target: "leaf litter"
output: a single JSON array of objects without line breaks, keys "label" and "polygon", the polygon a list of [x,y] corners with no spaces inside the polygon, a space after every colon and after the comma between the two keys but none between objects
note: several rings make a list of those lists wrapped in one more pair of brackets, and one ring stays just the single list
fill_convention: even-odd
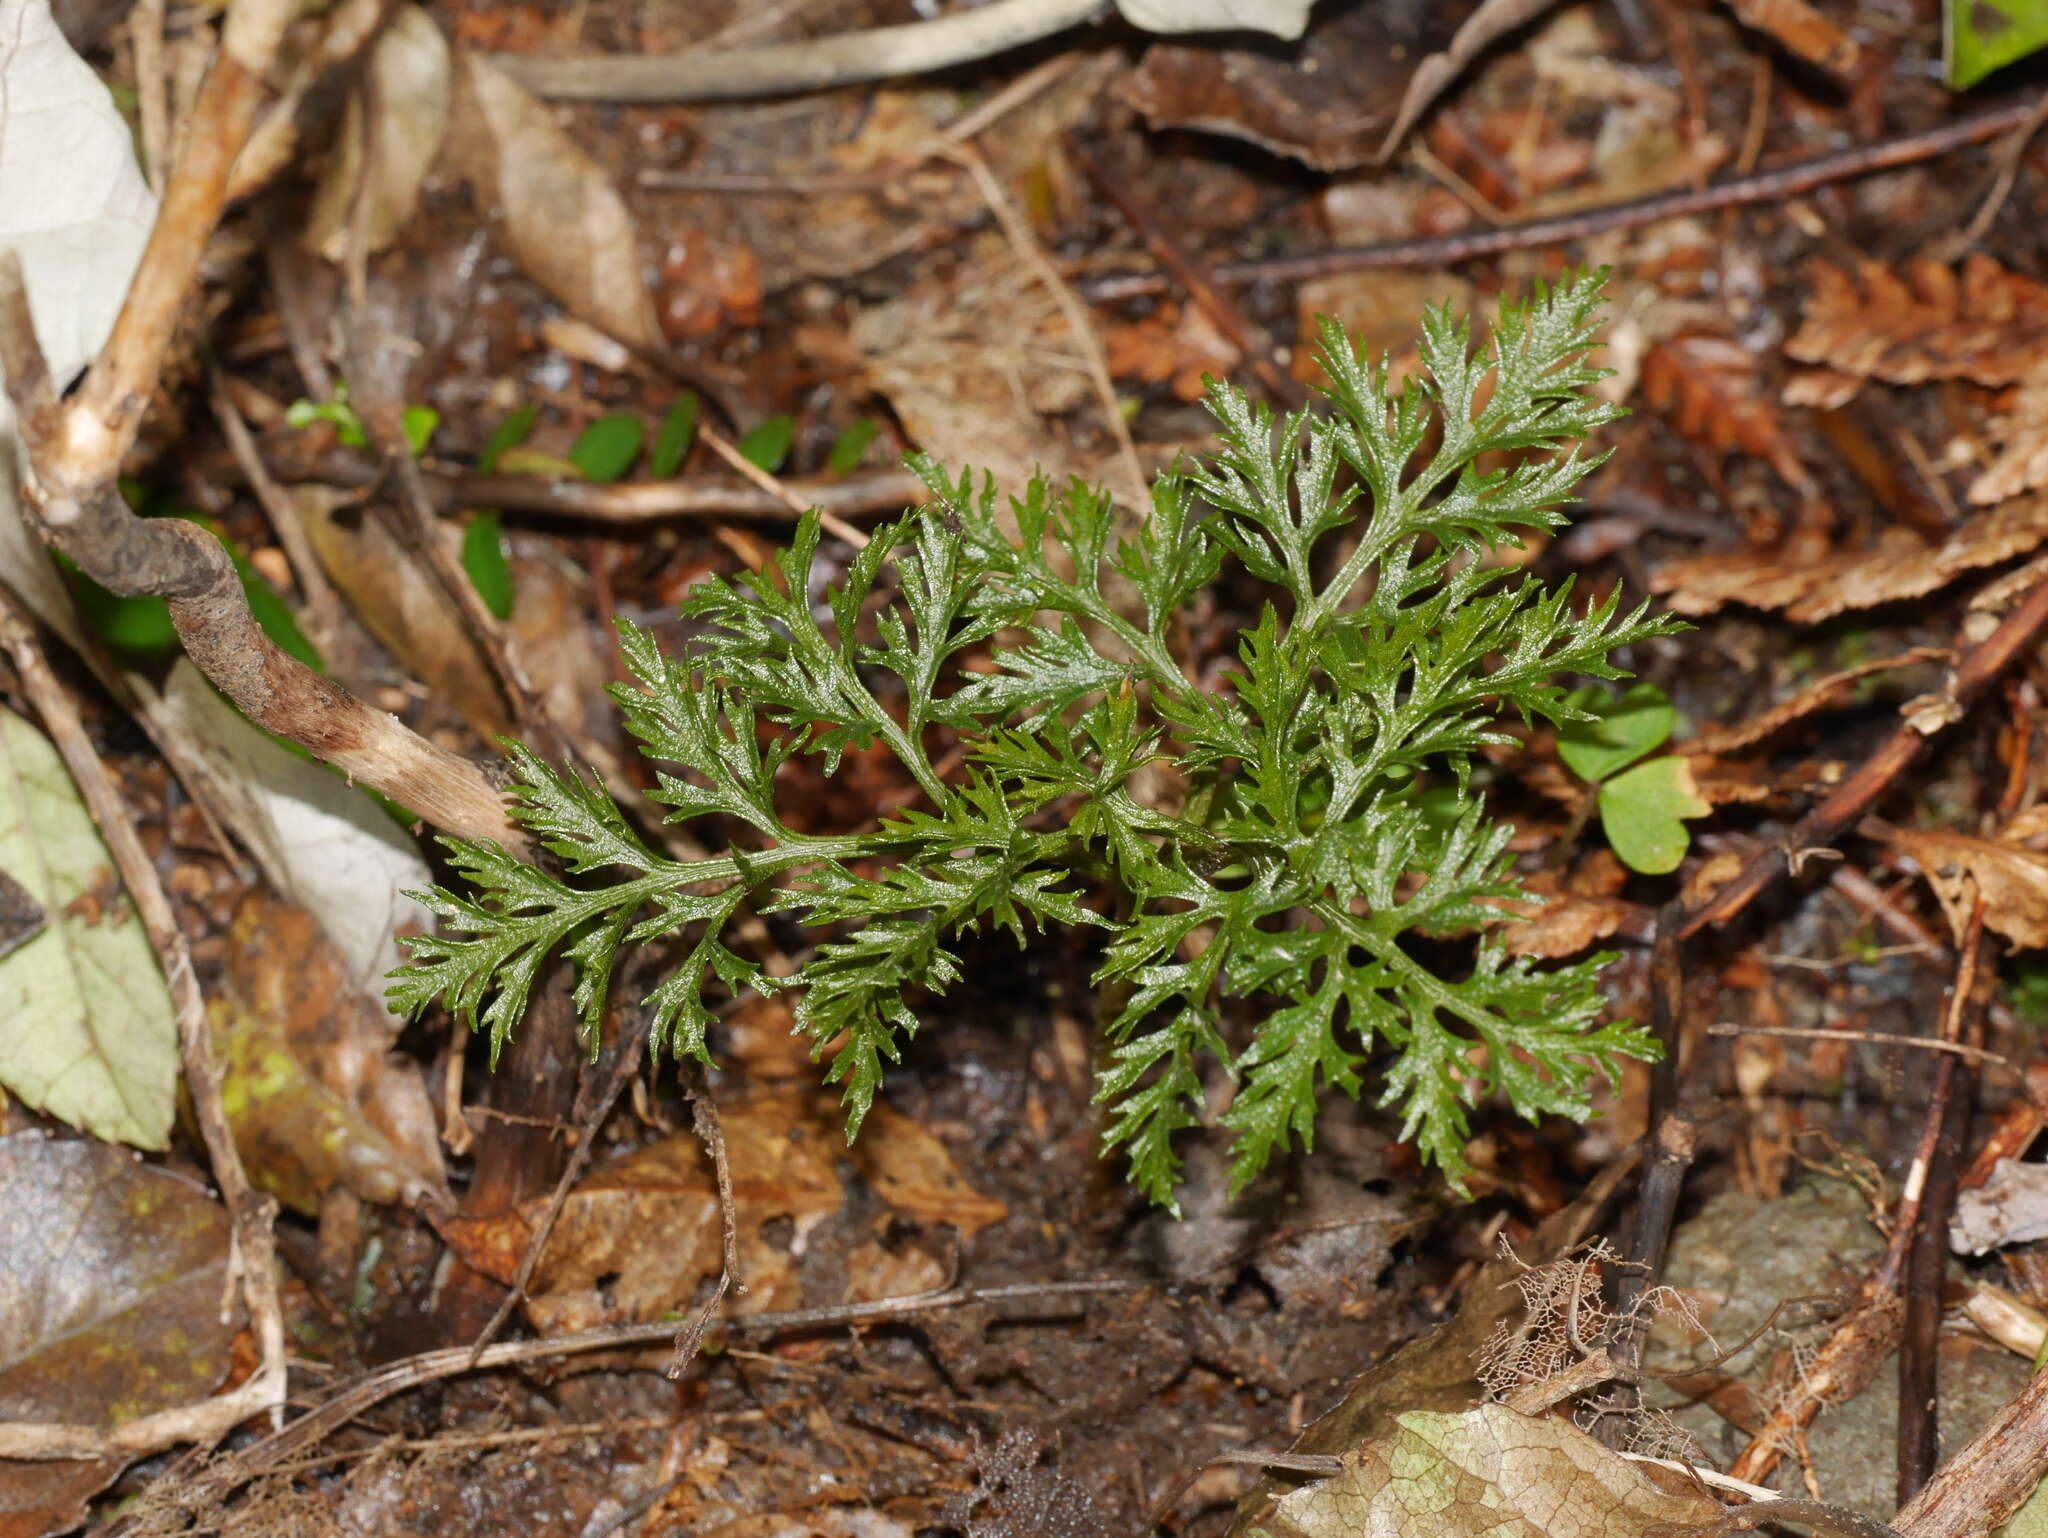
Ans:
[{"label": "leaf litter", "polygon": [[[1530,1236],[1646,1114],[1640,1074],[1587,1125],[1524,1133],[1481,1111],[1473,1139],[1489,1205],[1439,1212],[1402,1146],[1368,1115],[1325,1132],[1326,1159],[1234,1204],[1218,1181],[1177,1234],[1176,1293],[1038,1312],[974,1306],[845,1336],[834,1325],[730,1350],[674,1391],[617,1363],[550,1381],[553,1398],[487,1378],[407,1399],[407,1425],[430,1433],[374,1454],[375,1437],[343,1432],[329,1445],[361,1469],[270,1481],[243,1514],[294,1530],[400,1531],[409,1510],[503,1529],[582,1531],[626,1510],[621,1487],[677,1481],[646,1512],[649,1531],[868,1537],[949,1527],[975,1535],[1131,1530],[1188,1461],[1220,1446],[1278,1446],[1320,1404],[1373,1402],[1307,1440],[1333,1471],[1262,1480],[1278,1531],[1348,1530],[1367,1511],[1401,1531],[1455,1531],[1468,1499],[1523,1502],[1528,1531],[1638,1532],[1623,1512],[1700,1493],[1661,1486],[1555,1416],[1475,1403],[1485,1330],[1511,1278],[1480,1222],[1504,1224],[1533,1262],[1550,1253]],[[1850,235],[1822,250],[1795,219],[1712,218],[1417,273],[1165,297],[1089,310],[1134,437],[1169,457],[1196,439],[1182,408],[1204,372],[1229,375],[1268,349],[1299,376],[1311,314],[1337,311],[1399,350],[1423,301],[1496,290],[1596,258],[1617,263],[1616,397],[1650,408],[1603,445],[1617,450],[1591,501],[1611,529],[1579,580],[1595,593],[1647,573],[1703,625],[1631,662],[1667,687],[1678,709],[1669,752],[1654,744],[1602,777],[1683,778],[1694,846],[1669,878],[1633,873],[1566,819],[1579,791],[1546,737],[1477,763],[1532,900],[1507,942],[1519,954],[1625,953],[1609,988],[1614,1017],[1644,1018],[1643,949],[1673,894],[1721,879],[1853,770],[1909,692],[1918,720],[1965,733],[1925,701],[1947,699],[1946,668],[2024,600],[2039,545],[2041,337],[2025,242],[2005,232],[1956,264],[1903,257],[1873,231],[1939,226],[1968,180],[1919,170],[1843,192]],[[541,417],[533,454],[557,454],[610,412],[651,424],[686,381],[718,433],[772,422],[792,474],[837,466],[833,448],[856,422],[1019,484],[1035,466],[1096,477],[1111,460],[1085,339],[1012,244],[973,228],[985,203],[970,178],[926,153],[1030,61],[919,82],[716,108],[555,108],[486,73],[470,47],[573,40],[527,14],[407,11],[379,43],[331,128],[310,128],[311,220],[289,230],[327,260],[346,259],[355,229],[373,281],[431,313],[409,390],[433,395],[435,472],[461,471],[494,422],[530,403]],[[286,1234],[321,1250],[304,1326],[319,1315],[337,1360],[382,1349],[359,1298],[369,1291],[415,1316],[418,1346],[459,1339],[431,1309],[440,1248],[407,1202],[437,1209],[498,1172],[434,1146],[521,1127],[555,1169],[570,1145],[597,1140],[534,1271],[522,1321],[545,1330],[688,1313],[720,1268],[717,1180],[669,1087],[633,1078],[620,1111],[583,1123],[587,1105],[519,1121],[521,1094],[372,1004],[394,932],[428,883],[407,833],[365,797],[292,757],[223,705],[188,665],[166,680],[113,674],[206,810],[168,805],[161,771],[129,776],[144,825],[180,830],[166,845],[241,1085],[278,1092],[253,1163],[305,1215]],[[1385,127],[1401,85],[1349,71],[1350,118],[1315,83],[1381,5],[1314,19],[1302,53],[1234,39],[1154,43],[1136,72],[1093,42],[979,146],[1068,283],[1143,264],[1109,210],[1092,207],[1065,136],[1125,136],[1196,269],[1321,243],[1460,233],[1833,142],[1849,120],[1781,80],[1742,103],[1772,45],[1844,76],[1872,68],[1797,5],[1687,13],[1683,29],[1625,37],[1626,20],[1573,7],[1484,49],[1452,48],[1449,74],[1387,171],[1329,182],[1221,150],[1205,135],[1355,166]],[[740,1198],[745,1308],[836,1308],[942,1288],[1111,1274],[1157,1283],[1166,1249],[1093,1181],[1087,958],[1041,946],[970,952],[970,977],[951,997],[919,1001],[920,1039],[848,1155],[808,1092],[778,999],[721,1015],[729,1075],[715,1085]],[[1817,857],[1797,896],[1731,955],[1694,962],[1689,1031],[1709,1017],[1827,1031],[1811,1051],[1786,1039],[1687,1042],[1690,1088],[1725,1159],[1694,1182],[1765,1197],[1794,1181],[1815,1101],[1840,1095],[1836,1124],[1901,1147],[1919,1080],[1879,1039],[1932,1014],[1931,952],[1981,905],[2001,949],[2039,944],[2030,816],[1989,816],[1971,777],[2004,750],[1949,753],[1851,840],[1839,881]],[[614,615],[680,628],[668,599],[760,562],[778,529],[510,531],[513,644],[579,759],[633,802],[603,688]],[[513,724],[484,653],[437,592],[405,598],[403,553],[317,480],[293,492],[311,519],[340,514],[356,574],[348,681],[461,753]],[[1811,401],[1930,445],[1927,504],[1973,508],[1950,526],[1889,527],[1815,430]],[[216,273],[236,382],[282,405],[334,316],[273,313],[259,278]],[[547,1179],[498,1211],[430,1212],[481,1276],[509,1281],[549,1204]],[[789,23],[772,15],[621,22],[599,3],[580,46],[745,46]],[[916,804],[870,755],[802,784],[807,830]],[[614,1477],[557,1444],[467,1453],[431,1449],[581,1417],[621,1430]],[[211,486],[236,539],[275,563],[277,541],[208,457],[205,429],[147,450]],[[1436,1367],[1345,1392],[1343,1379],[1463,1292]],[[424,235],[489,219],[452,304],[400,274]],[[1189,667],[1213,666],[1262,595],[1246,584],[1220,588],[1188,618]],[[1190,1533],[1221,1532],[1242,1470],[1212,1469],[1169,1522]],[[248,856],[312,918],[256,900],[235,910]],[[81,633],[34,559],[9,560],[62,633]],[[742,943],[767,965],[802,964],[771,914]],[[1112,89],[1153,116],[1148,139],[1107,109]],[[439,608],[439,628],[398,631],[393,610]],[[1418,1517],[1404,1502],[1434,1480],[1451,1504]]]}]

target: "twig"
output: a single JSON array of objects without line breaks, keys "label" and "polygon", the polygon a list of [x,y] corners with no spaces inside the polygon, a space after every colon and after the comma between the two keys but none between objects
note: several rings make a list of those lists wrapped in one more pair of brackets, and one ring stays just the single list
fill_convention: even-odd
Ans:
[{"label": "twig", "polygon": [[60,405],[30,316],[17,252],[0,250],[0,362],[19,423],[26,510],[44,537],[117,595],[166,597],[174,625],[194,662],[257,724],[299,744],[450,831],[526,847],[484,768],[432,745],[278,649],[254,622],[232,563],[216,537],[182,520],[141,520],[122,503],[114,481],[155,384],[164,351],[222,205],[228,170],[244,141],[286,18],[282,0],[236,0],[227,17],[221,50],[201,91],[140,267],[107,345],[74,398]]},{"label": "twig", "polygon": [[2027,117],[1996,150],[1993,159],[1997,168],[1990,187],[1979,206],[1966,225],[1938,243],[1933,256],[1943,262],[1955,260],[1970,250],[1982,238],[2009,197],[2027,148],[2048,118],[2048,95],[2044,95]]},{"label": "twig", "polygon": [[2022,1391],[1943,1467],[1893,1519],[1893,1525],[1902,1538],[1959,1538],[1996,1529],[2027,1498],[2048,1466],[2048,1372],[2037,1372]]},{"label": "twig", "polygon": [[254,438],[216,371],[210,379],[209,400],[214,416],[251,492],[256,496],[287,555],[305,600],[307,625],[322,648],[331,648],[341,632],[342,612],[340,601],[306,534],[304,524],[284,489],[264,466]]},{"label": "twig", "polygon": [[[1823,801],[1801,818],[1781,844],[1758,855],[1683,922],[1681,939],[1726,924],[1791,870],[1793,857],[1813,848],[1831,846],[1905,770],[1926,753],[1936,736],[1904,723]],[[1959,720],[2015,659],[2029,653],[2048,625],[2048,581],[2035,586],[1986,641],[1963,655],[1950,678],[1947,692],[1961,709],[1952,714]]]},{"label": "twig", "polygon": [[[1756,202],[1779,202],[1827,184],[1923,161],[1993,137],[2024,124],[2042,106],[2042,97],[2028,97],[1941,126],[1719,182],[1540,220],[1455,234],[1361,246],[1341,246],[1298,256],[1218,266],[1212,276],[1222,285],[1299,281],[1360,270],[1449,266],[1523,249],[1581,241],[1603,233]],[[1168,283],[1159,273],[1098,278],[1080,285],[1083,296],[1096,303],[1163,292]]]},{"label": "twig", "polygon": [[212,1056],[206,1011],[185,937],[118,790],[88,739],[71,699],[50,669],[30,620],[5,588],[0,588],[0,638],[12,656],[26,693],[42,719],[104,837],[162,968],[175,1007],[185,1077],[215,1179],[232,1222],[241,1282],[260,1356],[260,1367],[244,1385],[216,1398],[134,1419],[112,1429],[0,1424],[0,1458],[134,1456],[188,1441],[210,1445],[251,1414],[283,1407],[287,1383],[284,1332],[272,1231],[275,1203],[251,1189],[223,1109],[220,1071]]},{"label": "twig", "polygon": [[[1749,1027],[1727,1024],[1717,1024],[1707,1028],[1706,1035],[1721,1038],[1756,1037],[1823,1040],[1873,1044],[1948,1053],[1974,1062],[1989,1063],[2017,1071],[2011,1060],[1998,1053],[1958,1041],[1893,1033],[1836,1030],[1823,1028]],[[1904,954],[1925,954],[1921,947],[1897,947],[1894,952]]]},{"label": "twig", "polygon": [[[555,516],[597,523],[629,524],[698,517],[784,523],[813,505],[842,519],[903,510],[930,497],[925,484],[910,470],[892,467],[836,476],[780,478],[780,491],[759,487],[745,480],[707,475],[660,481],[630,481],[602,484],[565,478],[513,473],[458,473],[422,467],[422,479],[437,512],[445,515],[468,507],[496,507],[505,512]],[[273,443],[271,466],[283,479],[366,488],[380,483],[381,471],[365,454],[336,449],[305,459]]]},{"label": "twig", "polygon": [[[782,481],[745,458],[733,443],[707,424],[699,424],[698,437],[734,470],[790,513],[801,517],[814,506]],[[857,549],[864,549],[870,542],[868,534],[848,524],[834,512],[818,507],[820,523],[828,532]]]},{"label": "twig", "polygon": [[968,169],[1014,251],[1051,293],[1088,365],[1088,370],[1110,432],[1118,448],[1131,482],[1125,492],[1126,498],[1142,498],[1147,480],[1114,388],[1103,349],[1084,306],[1047,255],[990,170],[985,160],[969,146],[936,148],[936,154]]},{"label": "twig", "polygon": [[[1897,1502],[1903,1507],[1927,1481],[1939,1460],[1938,1351],[1949,1250],[1949,1228],[1972,1108],[1975,1080],[1967,1061],[1948,1056],[1938,1063],[1921,1137],[1902,1189],[1892,1248],[1906,1248],[1901,1267],[1905,1309],[1899,1365],[1899,1417],[1897,1435]],[[1941,1022],[1941,1041],[1961,1047],[1982,1018],[1979,977],[1986,956],[1986,899],[1979,894],[1959,946],[1957,969]],[[2017,805],[2025,781],[2022,750],[2009,784],[2004,808],[2008,815]]]},{"label": "twig", "polygon": [[[189,1511],[219,1501],[241,1484],[277,1469],[301,1451],[399,1392],[466,1373],[598,1351],[672,1341],[674,1324],[654,1322],[606,1327],[545,1340],[499,1343],[487,1348],[473,1363],[469,1346],[449,1347],[392,1363],[338,1390],[328,1400],[253,1445],[221,1457],[178,1494],[179,1504]],[[976,1305],[1143,1290],[1145,1284],[1117,1281],[1012,1285],[986,1289],[961,1287],[837,1307],[744,1316],[726,1321],[726,1329],[753,1335],[817,1329],[903,1318]],[[102,1435],[92,1428],[70,1428],[92,1438]]]},{"label": "twig", "polygon": [[925,21],[812,40],[725,51],[694,51],[678,55],[621,55],[551,60],[517,55],[485,55],[486,60],[538,95],[555,99],[643,103],[724,100],[804,92],[880,79],[926,74],[1024,46],[1089,21],[1104,8],[1103,0],[994,0],[990,4]]},{"label": "twig", "polygon": [[160,196],[164,190],[171,140],[164,46],[165,0],[138,0],[129,21],[132,42],[140,136],[148,185]]},{"label": "twig", "polygon": [[727,1146],[720,1116],[700,1067],[686,1083],[686,1092],[691,1102],[694,1128],[712,1163],[719,1202],[722,1237],[722,1263],[716,1287],[693,1321],[676,1335],[671,1360],[665,1372],[669,1379],[678,1378],[696,1355],[717,1309],[729,1290],[745,1297],[747,1288],[739,1267],[737,1248],[737,1216]]}]

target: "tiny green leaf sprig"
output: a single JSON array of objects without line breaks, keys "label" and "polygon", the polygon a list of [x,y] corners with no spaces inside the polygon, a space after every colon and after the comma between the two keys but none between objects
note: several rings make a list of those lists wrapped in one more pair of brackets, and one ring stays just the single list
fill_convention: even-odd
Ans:
[{"label": "tiny green leaf sprig", "polygon": [[[1560,725],[1583,717],[1557,676],[1620,677],[1609,652],[1677,628],[1611,596],[1588,607],[1485,561],[1492,548],[1565,523],[1564,504],[1595,462],[1574,445],[1619,413],[1591,393],[1597,275],[1502,308],[1483,350],[1440,308],[1423,318],[1419,372],[1398,389],[1328,321],[1320,329],[1330,411],[1274,416],[1227,385],[1209,390],[1222,451],[1156,482],[1148,517],[1128,530],[1102,491],[1036,482],[1000,516],[994,489],[914,459],[932,501],[876,533],[835,584],[824,581],[815,514],[766,570],[699,584],[681,610],[697,631],[676,656],[625,622],[621,650],[638,684],[613,690],[641,750],[663,768],[651,795],[673,822],[714,822],[727,853],[684,861],[654,853],[596,783],[514,748],[516,816],[560,865],[543,871],[490,844],[445,840],[465,890],[426,893],[441,931],[411,940],[391,997],[414,1015],[438,1000],[500,1044],[520,1020],[542,960],[559,951],[578,967],[576,1001],[593,1045],[623,950],[676,936],[684,957],[646,996],[655,1049],[708,1061],[709,989],[793,990],[795,1023],[842,1092],[851,1138],[919,1021],[918,1002],[958,981],[960,937],[980,929],[1086,928],[1103,936],[1105,1152],[1121,1149],[1141,1190],[1170,1206],[1181,1167],[1175,1139],[1205,1118],[1205,1082],[1228,1076],[1232,1180],[1241,1188],[1295,1139],[1312,1147],[1321,1092],[1375,1090],[1428,1158],[1459,1179],[1472,1104],[1497,1091],[1522,1115],[1589,1115],[1589,1084],[1655,1047],[1628,1023],[1600,1023],[1599,957],[1549,971],[1508,953],[1494,929],[1517,892],[1505,825],[1488,817],[1467,770],[1510,712]],[[923,801],[848,834],[791,828],[776,800],[778,770],[800,754],[835,772],[844,753],[881,746],[916,784]],[[1173,649],[1177,621],[1231,562],[1271,591],[1219,685],[1196,685]],[[723,941],[743,902],[814,928],[820,941],[796,976],[775,979]],[[1152,768],[1171,770],[1185,797],[1146,794]],[[1248,1045],[1234,1047],[1228,1000],[1251,1018]],[[963,745],[962,766],[942,771],[935,742]]]}]

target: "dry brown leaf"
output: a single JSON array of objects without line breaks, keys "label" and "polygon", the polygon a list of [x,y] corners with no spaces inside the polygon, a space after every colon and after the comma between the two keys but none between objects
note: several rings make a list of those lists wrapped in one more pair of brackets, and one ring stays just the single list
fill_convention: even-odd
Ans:
[{"label": "dry brown leaf", "polygon": [[1189,403],[1203,398],[1205,376],[1227,379],[1242,355],[1215,327],[1198,307],[1165,306],[1139,319],[1104,326],[1102,337],[1108,370],[1113,379],[1151,384],[1167,384],[1178,399]]},{"label": "dry brown leaf", "polygon": [[1805,624],[1934,592],[1968,572],[2029,552],[2048,538],[2048,495],[2016,499],[1967,521],[1934,548],[1906,529],[1887,529],[1874,550],[1815,557],[1800,550],[1720,552],[1666,564],[1655,573],[1651,584],[1676,613],[1704,615],[1736,601],[1758,609],[1782,609],[1791,620]]},{"label": "dry brown leaf", "polygon": [[[339,262],[358,219],[368,254],[386,250],[417,210],[424,181],[440,151],[448,128],[452,83],[451,51],[436,22],[416,5],[401,6],[374,46],[367,70],[348,96],[334,152],[315,191],[303,239],[308,247],[331,261]],[[375,178],[364,188],[364,103],[372,104],[370,164]]]},{"label": "dry brown leaf", "polygon": [[1041,468],[1056,484],[1071,474],[1118,485],[1129,478],[1063,444],[1054,424],[1041,419],[1074,410],[1091,397],[1082,357],[1056,301],[999,236],[989,234],[976,243],[969,259],[951,273],[925,276],[896,298],[862,311],[853,322],[849,337],[866,361],[866,382],[889,400],[910,437],[954,474],[968,468],[991,473],[1003,491],[1018,495]]},{"label": "dry brown leaf", "polygon": [[1785,405],[1809,407],[1821,410],[1836,410],[1848,404],[1862,391],[1864,380],[1859,376],[1824,367],[1808,367],[1791,370],[1779,397]]},{"label": "dry brown leaf", "polygon": [[1585,896],[1566,893],[1535,903],[1515,905],[1519,909],[1534,909],[1526,919],[1502,927],[1500,934],[1507,949],[1512,953],[1554,960],[1577,955],[1633,925],[1640,927],[1649,912],[1640,905],[1612,896]]},{"label": "dry brown leaf", "polygon": [[1785,352],[1796,361],[1822,365],[1854,376],[1907,384],[1947,378],[1966,378],[1985,385],[2012,384],[2030,373],[2048,350],[2048,286],[2011,272],[1986,255],[1973,252],[1959,274],[1944,264],[1923,259],[1907,263],[1903,278],[1879,262],[1864,260],[1853,273],[1826,261],[1815,261],[1812,287],[1798,331],[1785,344]]},{"label": "dry brown leaf", "polygon": [[1737,449],[1768,462],[1789,485],[1805,491],[1812,482],[1784,430],[1774,402],[1759,388],[1759,358],[1732,338],[1702,333],[1671,337],[1650,350],[1642,363],[1641,386],[1651,405],[1672,412],[1674,427],[1681,435],[1719,450]]},{"label": "dry brown leaf", "polygon": [[[942,1143],[886,1106],[874,1107],[862,1136],[847,1149],[836,1096],[806,1089],[735,1103],[722,1110],[737,1216],[739,1256],[749,1293],[733,1306],[742,1313],[796,1306],[801,1300],[797,1263],[809,1230],[841,1210],[846,1199],[836,1165],[848,1160],[876,1194],[907,1218],[927,1224],[951,1224],[968,1237],[1006,1214],[1005,1206],[967,1187]],[[696,1136],[682,1131],[596,1168],[569,1194],[524,1303],[529,1320],[545,1332],[556,1333],[629,1320],[648,1321],[688,1306],[699,1284],[717,1275],[722,1259],[716,1184]],[[449,1220],[443,1231],[470,1266],[509,1283],[549,1202],[543,1196],[502,1217]]]},{"label": "dry brown leaf", "polygon": [[454,108],[446,143],[451,163],[472,186],[511,259],[567,309],[632,347],[656,349],[664,345],[655,309],[643,279],[636,221],[608,175],[557,123],[553,110],[479,57],[465,52],[458,57]]},{"label": "dry brown leaf", "polygon": [[1889,657],[1872,660],[1815,680],[1781,702],[1743,720],[1724,726],[1707,728],[1682,745],[1686,752],[1723,754],[1754,745],[1810,715],[1846,704],[1854,691],[1851,686],[1870,675],[1924,663],[1953,661],[1953,653],[1944,648],[1916,647]]},{"label": "dry brown leaf", "polygon": [[1854,39],[1805,0],[1730,0],[1732,9],[1745,24],[1774,38],[1790,53],[1843,79],[1854,75],[1860,61],[1860,49]]},{"label": "dry brown leaf", "polygon": [[1996,460],[1975,479],[1967,492],[1970,501],[1981,505],[1999,502],[2048,483],[2048,356],[2019,383],[2010,411],[1996,425],[1996,434],[2005,444]]},{"label": "dry brown leaf", "polygon": [[2048,855],[2017,843],[1941,831],[1918,831],[1875,824],[1870,827],[1918,865],[1949,919],[1959,945],[1966,938],[1977,899],[1984,901],[1984,924],[2022,949],[2048,947]]}]

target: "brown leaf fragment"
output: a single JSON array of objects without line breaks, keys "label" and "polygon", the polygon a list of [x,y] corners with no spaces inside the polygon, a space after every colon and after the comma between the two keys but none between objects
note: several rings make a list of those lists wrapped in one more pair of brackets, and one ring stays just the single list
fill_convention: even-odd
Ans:
[{"label": "brown leaf fragment", "polygon": [[[847,1149],[835,1096],[808,1089],[773,1094],[723,1107],[722,1118],[733,1177],[740,1265],[749,1289],[737,1312],[793,1307],[803,1301],[797,1267],[807,1237],[817,1225],[840,1212],[847,1201],[837,1164],[847,1159],[874,1193],[903,1217],[927,1224],[951,1224],[967,1237],[1007,1214],[1004,1205],[969,1188],[942,1143],[885,1106],[874,1107],[862,1136]],[[710,1166],[694,1133],[680,1132],[598,1166],[571,1192],[553,1229],[524,1306],[530,1322],[547,1334],[627,1321],[648,1321],[688,1306],[701,1282],[718,1275],[722,1257],[717,1193]],[[442,1230],[468,1265],[509,1284],[549,1203],[542,1196],[501,1217],[447,1221]]]},{"label": "brown leaf fragment", "polygon": [[1840,78],[1853,77],[1861,60],[1860,48],[1853,38],[1805,0],[1730,0],[1731,7],[1745,25],[1770,35],[1791,54]]},{"label": "brown leaf fragment", "polygon": [[481,58],[465,52],[458,57],[454,103],[447,139],[448,158],[493,219],[507,255],[567,309],[633,348],[655,349],[664,345],[657,315],[642,274],[636,221],[606,172],[559,126],[552,109]]},{"label": "brown leaf fragment", "polygon": [[2048,354],[2019,384],[2010,410],[1997,425],[1996,435],[2004,444],[1996,460],[1975,478],[1968,492],[1969,501],[1981,505],[1995,503],[2048,484]]},{"label": "brown leaf fragment", "polygon": [[1811,367],[1792,370],[1779,395],[1785,405],[1809,407],[1824,410],[1837,410],[1849,403],[1862,391],[1864,380],[1859,376],[1824,367]]},{"label": "brown leaf fragment", "polygon": [[1910,384],[1945,378],[1966,378],[1985,385],[2009,385],[2030,374],[2048,348],[2048,286],[2010,271],[1983,253],[1972,253],[1959,274],[1942,263],[1921,259],[1907,263],[1902,277],[1876,261],[1861,260],[1853,273],[1824,260],[1813,263],[1813,286],[1798,330],[1784,345],[1788,357],[1860,377]]},{"label": "brown leaf fragment", "polygon": [[1625,1460],[1564,1419],[1520,1414],[1502,1405],[1486,1404],[1460,1414],[1411,1412],[1395,1416],[1396,1430],[1346,1454],[1344,1472],[1283,1497],[1265,1531],[1273,1538],[1350,1538],[1362,1534],[1429,1534],[1431,1538],[1647,1538],[1656,1531],[1708,1528],[1723,1516],[1719,1504],[1698,1487],[1659,1483],[1646,1466]]},{"label": "brown leaf fragment", "polygon": [[[230,1244],[228,1215],[197,1182],[143,1163],[129,1151],[93,1141],[49,1138],[33,1131],[0,1138],[0,1420],[78,1423],[106,1427],[199,1400],[213,1391],[227,1374],[238,1317],[223,1312]],[[122,1465],[109,1460],[0,1464],[0,1536],[29,1538],[79,1525],[88,1499],[113,1479]]]},{"label": "brown leaf fragment", "polygon": [[2048,854],[2001,839],[1987,839],[1944,831],[1915,831],[1872,822],[1867,826],[1917,863],[1948,917],[1959,945],[1966,935],[1977,900],[1983,900],[1985,925],[2023,949],[2048,947]]},{"label": "brown leaf fragment", "polygon": [[1783,611],[1795,622],[1806,623],[1923,595],[1942,588],[1969,571],[2029,552],[2048,538],[2048,495],[2013,500],[1961,524],[1943,543],[1933,547],[1905,529],[1887,529],[1873,550],[1813,558],[1794,545],[1776,552],[1748,551],[1720,552],[1666,564],[1655,573],[1651,584],[1675,612],[1699,616],[1738,601],[1754,608]]},{"label": "brown leaf fragment", "polygon": [[1805,491],[1812,482],[1785,432],[1774,402],[1759,388],[1760,359],[1734,339],[1705,333],[1693,333],[1673,337],[1650,349],[1642,364],[1641,383],[1646,398],[1657,408],[1671,412],[1675,429],[1684,437],[1723,451],[1735,449],[1767,461],[1787,484]]},{"label": "brown leaf fragment", "polygon": [[1525,920],[1504,926],[1500,932],[1509,953],[1556,960],[1579,954],[1626,928],[1639,927],[1647,931],[1647,911],[1639,904],[1612,897],[1582,896],[1568,893],[1556,895],[1539,904],[1517,905],[1535,909]]}]

